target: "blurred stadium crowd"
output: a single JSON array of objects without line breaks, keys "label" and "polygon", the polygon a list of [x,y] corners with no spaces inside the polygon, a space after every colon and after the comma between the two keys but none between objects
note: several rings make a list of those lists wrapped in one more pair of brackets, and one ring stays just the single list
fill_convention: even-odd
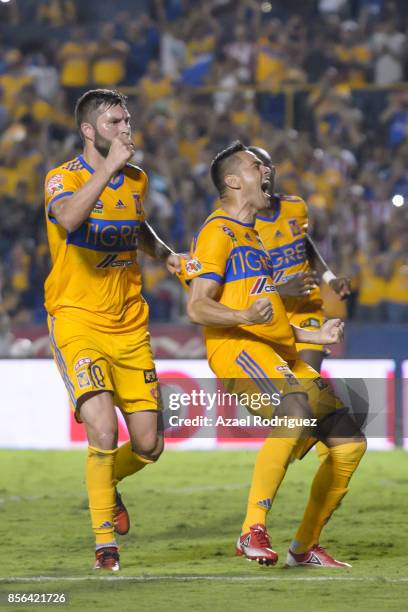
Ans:
[{"label": "blurred stadium crowd", "polygon": [[[348,306],[349,317],[367,321],[408,322],[408,84],[408,1],[382,0],[238,0],[121,0],[109,2],[62,0],[11,0],[0,5],[0,313],[15,324],[44,322],[42,286],[49,264],[43,216],[42,181],[47,170],[77,155],[81,146],[73,120],[73,103],[89,87],[117,87],[128,93],[137,161],[149,173],[150,187],[146,210],[153,227],[178,251],[188,251],[190,238],[218,202],[207,171],[213,154],[236,138],[269,150],[278,168],[278,191],[303,196],[309,204],[312,234],[334,271],[351,276],[354,290]],[[183,293],[176,280],[168,278],[163,266],[144,260],[145,295],[151,306],[151,320],[176,321],[183,316]]]}]

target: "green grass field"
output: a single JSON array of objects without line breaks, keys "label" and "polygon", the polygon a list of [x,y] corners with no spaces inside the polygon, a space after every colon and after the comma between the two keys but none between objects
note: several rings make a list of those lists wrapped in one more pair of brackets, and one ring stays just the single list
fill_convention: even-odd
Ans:
[{"label": "green grass field", "polygon": [[254,452],[166,452],[157,464],[124,481],[121,490],[131,514],[132,531],[120,541],[122,569],[119,576],[92,572],[93,545],[84,484],[84,451],[60,452],[0,451],[0,538],[3,553],[0,573],[1,609],[33,610],[41,605],[12,606],[6,603],[5,594],[9,592],[63,592],[68,594],[70,610],[99,610],[114,607],[115,611],[228,611],[255,609],[261,612],[274,609],[331,611],[346,610],[404,610],[408,599],[408,543],[407,539],[408,455],[401,451],[367,454],[352,482],[351,492],[325,530],[321,543],[339,558],[353,563],[352,570],[283,570],[286,550],[301,516],[317,459],[313,454],[290,468],[269,518],[269,527],[275,548],[281,556],[278,566],[268,569],[234,556],[234,545],[243,516],[254,457]]}]

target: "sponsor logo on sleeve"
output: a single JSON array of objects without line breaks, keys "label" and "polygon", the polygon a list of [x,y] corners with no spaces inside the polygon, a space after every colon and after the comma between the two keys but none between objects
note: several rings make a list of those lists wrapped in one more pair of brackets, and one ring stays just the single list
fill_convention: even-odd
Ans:
[{"label": "sponsor logo on sleeve", "polygon": [[63,182],[63,175],[61,174],[56,174],[49,179],[47,183],[46,189],[48,194],[52,196],[58,193],[63,191],[64,187]]},{"label": "sponsor logo on sleeve", "polygon": [[193,258],[187,262],[185,266],[186,272],[187,274],[191,275],[198,272],[202,269],[202,265],[198,258]]}]

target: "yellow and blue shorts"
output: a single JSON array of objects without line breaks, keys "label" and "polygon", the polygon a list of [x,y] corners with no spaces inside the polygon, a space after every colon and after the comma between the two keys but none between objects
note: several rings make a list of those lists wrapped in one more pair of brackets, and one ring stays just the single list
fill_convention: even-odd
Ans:
[{"label": "yellow and blue shorts", "polygon": [[107,391],[113,394],[113,403],[127,414],[140,411],[161,409],[159,387],[147,329],[137,333],[107,334],[60,314],[48,318],[51,346],[55,360],[68,392],[76,419],[80,422],[79,410],[84,397],[91,393]]},{"label": "yellow and blue shorts", "polygon": [[[210,367],[216,375],[223,383],[229,393],[246,394],[260,393],[267,394],[271,397],[277,394],[282,398],[292,393],[301,393],[307,396],[311,412],[311,416],[317,418],[317,424],[333,413],[347,410],[342,402],[334,393],[328,381],[322,379],[319,373],[308,364],[299,358],[292,361],[287,361],[277,353],[272,346],[255,338],[251,339],[248,333],[239,337],[224,342],[210,357]],[[318,427],[314,431],[317,435],[312,435],[303,441],[299,446],[299,452],[295,454],[300,458],[317,442]],[[276,404],[272,403],[257,409],[256,413],[262,417],[268,419],[272,418],[276,409]]]}]

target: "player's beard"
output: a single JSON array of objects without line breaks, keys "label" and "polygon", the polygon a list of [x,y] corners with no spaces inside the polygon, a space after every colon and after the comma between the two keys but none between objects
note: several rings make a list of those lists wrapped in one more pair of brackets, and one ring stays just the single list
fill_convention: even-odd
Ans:
[{"label": "player's beard", "polygon": [[95,129],[95,137],[94,144],[95,148],[99,153],[99,154],[105,158],[108,156],[111,144],[111,142],[105,138],[100,134],[96,128]]}]

